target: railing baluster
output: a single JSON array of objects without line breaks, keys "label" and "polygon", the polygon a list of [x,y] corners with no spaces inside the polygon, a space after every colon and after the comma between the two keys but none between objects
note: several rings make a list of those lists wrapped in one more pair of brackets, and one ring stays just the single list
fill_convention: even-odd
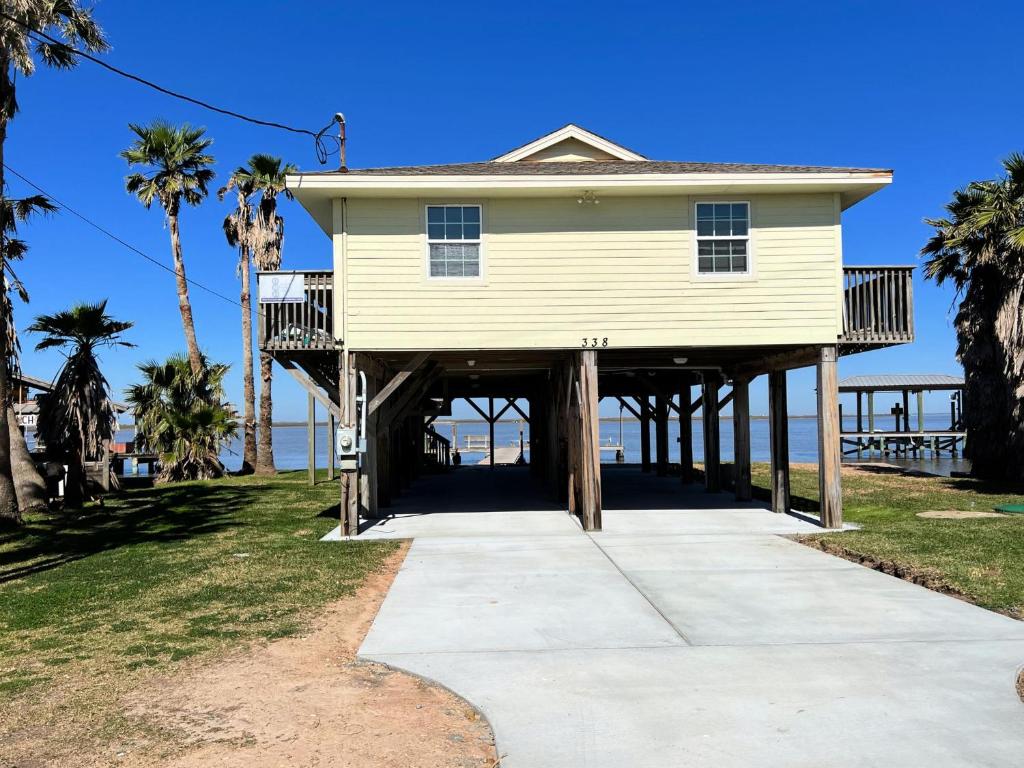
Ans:
[{"label": "railing baluster", "polygon": [[888,344],[912,341],[914,337],[913,319],[912,280],[913,267],[884,267],[847,267],[843,269],[843,327],[842,338],[843,342]]},{"label": "railing baluster", "polygon": [[[257,291],[257,333],[259,349],[267,350],[332,349],[334,345],[333,334],[333,273],[329,270],[315,270],[302,273],[303,301],[259,304],[259,295]],[[301,273],[294,272],[286,274],[297,275]]]}]

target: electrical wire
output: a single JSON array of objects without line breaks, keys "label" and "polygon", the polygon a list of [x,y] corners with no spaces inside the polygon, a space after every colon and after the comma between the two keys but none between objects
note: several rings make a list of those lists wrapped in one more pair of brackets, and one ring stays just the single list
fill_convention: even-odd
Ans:
[{"label": "electrical wire", "polygon": [[[321,165],[325,164],[329,156],[339,151],[340,139],[327,133],[335,123],[334,119],[321,129],[316,131],[252,117],[235,111],[220,107],[162,86],[145,78],[114,66],[97,57],[61,41],[0,10],[0,17],[24,28],[38,43],[40,38],[48,44],[57,46],[68,52],[85,59],[113,73],[155,90],[166,95],[223,115],[261,126],[309,136],[313,138],[317,158]],[[334,142],[334,149],[329,149],[326,142]]]},{"label": "electrical wire", "polygon": [[[174,269],[131,244],[54,196],[4,162],[3,166],[6,171],[12,174],[44,196],[58,206],[124,247],[171,274],[176,274]],[[240,302],[202,284],[194,279],[186,278],[187,283],[229,303],[238,307],[242,306]]]}]

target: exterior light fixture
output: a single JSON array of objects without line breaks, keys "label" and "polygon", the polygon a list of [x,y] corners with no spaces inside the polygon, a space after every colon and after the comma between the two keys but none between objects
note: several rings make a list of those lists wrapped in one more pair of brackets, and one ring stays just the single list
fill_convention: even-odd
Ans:
[{"label": "exterior light fixture", "polygon": [[591,190],[585,190],[577,200],[578,204],[583,205],[597,205],[601,202],[597,198],[596,193]]},{"label": "exterior light fixture", "polygon": [[471,367],[475,366],[476,360],[474,359],[469,359],[466,361],[468,366]]},{"label": "exterior light fixture", "polygon": [[475,381],[479,379],[479,374],[470,374],[469,377],[471,380]]},{"label": "exterior light fixture", "polygon": [[673,362],[678,365],[685,365],[688,361],[688,357],[674,357]]}]

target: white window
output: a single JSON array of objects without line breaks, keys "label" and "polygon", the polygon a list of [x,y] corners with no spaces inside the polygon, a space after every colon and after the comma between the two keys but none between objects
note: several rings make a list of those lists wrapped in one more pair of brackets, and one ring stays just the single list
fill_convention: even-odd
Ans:
[{"label": "white window", "polygon": [[749,273],[749,239],[750,217],[749,204],[745,202],[698,202],[696,208],[697,271],[701,274],[740,273]]},{"label": "white window", "polygon": [[429,274],[430,278],[447,278],[479,277],[481,273],[481,207],[477,205],[428,205],[426,210]]}]

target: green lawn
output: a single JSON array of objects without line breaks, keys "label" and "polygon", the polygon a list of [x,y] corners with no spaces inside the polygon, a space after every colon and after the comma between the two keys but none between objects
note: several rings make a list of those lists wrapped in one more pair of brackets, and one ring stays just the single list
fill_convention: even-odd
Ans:
[{"label": "green lawn", "polygon": [[315,609],[352,591],[397,545],[387,541],[324,546],[316,540],[337,524],[337,485],[327,482],[310,488],[302,471],[265,479],[251,477],[182,484],[128,492],[74,516],[32,516],[22,530],[0,533],[0,697],[24,691],[44,696],[50,681],[66,684],[67,679],[118,680],[147,667],[167,668],[183,659],[216,652],[250,640],[285,636],[301,630],[316,614]]},{"label": "green lawn", "polygon": [[[860,555],[914,569],[934,577],[978,604],[1024,619],[1024,515],[957,520],[920,518],[917,512],[943,510],[969,510],[990,511],[995,504],[1024,501],[1024,488],[1003,487],[968,479],[908,476],[843,470],[844,520],[862,525],[859,531],[825,534],[818,537]],[[818,487],[816,469],[793,467],[791,480],[794,507],[817,512]],[[754,465],[754,482],[765,495],[769,481],[768,465]]]}]

